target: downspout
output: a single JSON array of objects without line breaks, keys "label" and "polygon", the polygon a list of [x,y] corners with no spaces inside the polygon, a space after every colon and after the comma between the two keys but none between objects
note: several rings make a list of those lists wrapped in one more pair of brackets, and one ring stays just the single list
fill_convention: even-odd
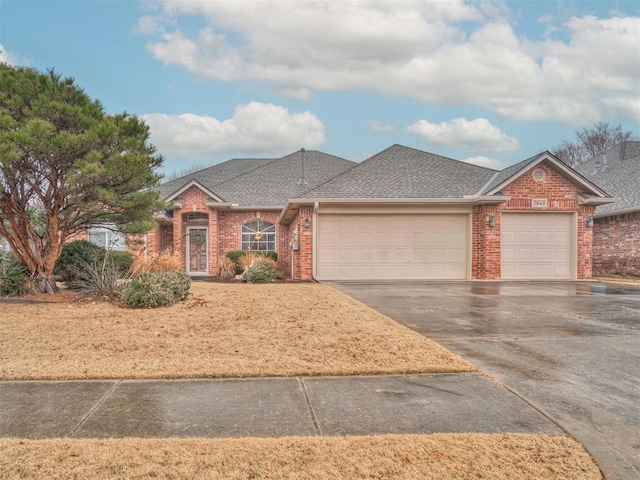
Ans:
[{"label": "downspout", "polygon": [[312,213],[312,278],[316,281],[320,281],[317,277],[317,227],[318,211],[319,203],[315,201],[314,206]]}]

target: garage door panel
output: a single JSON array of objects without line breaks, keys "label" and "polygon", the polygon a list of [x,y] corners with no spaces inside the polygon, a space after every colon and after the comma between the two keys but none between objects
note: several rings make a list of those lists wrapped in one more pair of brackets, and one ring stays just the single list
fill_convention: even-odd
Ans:
[{"label": "garage door panel", "polygon": [[[322,215],[318,217],[317,270],[319,278],[327,280],[354,279],[467,279],[468,233],[468,215],[463,214],[369,215]],[[327,250],[339,253],[326,254]]]},{"label": "garage door panel", "polygon": [[511,279],[534,280],[541,279],[564,280],[571,279],[572,237],[572,215],[567,213],[507,213],[503,212],[501,222],[501,241],[502,279]]}]

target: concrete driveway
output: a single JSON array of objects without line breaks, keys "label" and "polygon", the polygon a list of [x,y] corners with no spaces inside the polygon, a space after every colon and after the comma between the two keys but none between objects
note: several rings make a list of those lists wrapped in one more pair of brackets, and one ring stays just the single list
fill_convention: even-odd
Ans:
[{"label": "concrete driveway", "polygon": [[539,283],[411,283],[330,283],[336,288],[416,331],[434,340],[473,363],[553,421],[583,444],[594,457],[608,480],[640,480],[640,288],[628,288],[589,282]]}]

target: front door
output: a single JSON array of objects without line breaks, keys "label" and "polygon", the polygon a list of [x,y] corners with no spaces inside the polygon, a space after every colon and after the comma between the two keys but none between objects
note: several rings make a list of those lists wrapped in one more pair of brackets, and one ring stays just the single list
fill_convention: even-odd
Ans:
[{"label": "front door", "polygon": [[195,275],[206,275],[208,272],[208,229],[205,227],[190,227],[188,230],[187,255],[188,261],[188,273]]}]

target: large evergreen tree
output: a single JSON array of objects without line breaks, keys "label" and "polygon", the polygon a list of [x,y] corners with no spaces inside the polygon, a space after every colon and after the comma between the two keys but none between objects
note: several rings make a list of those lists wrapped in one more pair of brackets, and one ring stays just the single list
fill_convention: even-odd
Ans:
[{"label": "large evergreen tree", "polygon": [[126,113],[107,115],[101,104],[91,98],[69,78],[64,78],[52,70],[42,73],[30,68],[17,68],[0,63],[0,235],[6,238],[12,250],[25,265],[41,290],[48,293],[57,292],[52,270],[64,242],[70,237],[95,224],[110,224],[127,233],[143,233],[153,226],[153,213],[163,207],[154,188],[161,178],[157,171],[163,160],[148,142],[149,129],[140,119]]}]

